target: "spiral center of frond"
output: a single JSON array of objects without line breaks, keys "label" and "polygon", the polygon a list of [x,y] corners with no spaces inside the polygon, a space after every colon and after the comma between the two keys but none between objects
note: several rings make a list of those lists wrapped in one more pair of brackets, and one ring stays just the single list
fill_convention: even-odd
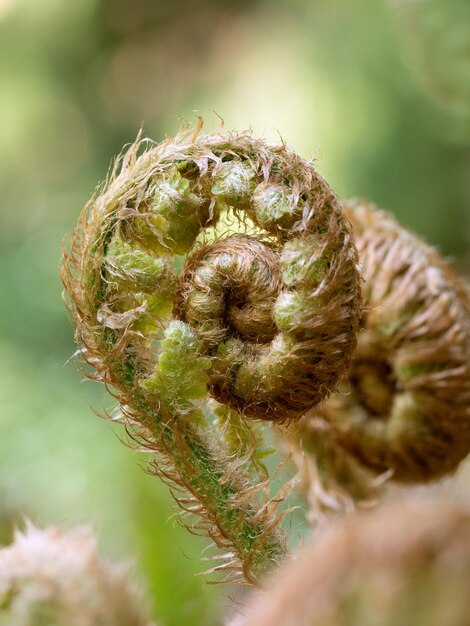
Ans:
[{"label": "spiral center of frond", "polygon": [[272,248],[248,236],[235,236],[203,247],[188,258],[182,278],[182,296],[177,306],[177,314],[185,321],[192,325],[207,351],[213,353],[221,342],[233,338],[249,342],[262,344],[270,342],[277,334],[276,324],[273,318],[273,307],[282,285],[279,267],[279,257]]},{"label": "spiral center of frond", "polygon": [[361,333],[349,376],[349,379],[355,398],[373,418],[388,419],[391,412],[395,396],[398,390],[397,385],[398,381],[392,366],[385,357],[385,349],[379,342],[372,340],[370,333]]}]

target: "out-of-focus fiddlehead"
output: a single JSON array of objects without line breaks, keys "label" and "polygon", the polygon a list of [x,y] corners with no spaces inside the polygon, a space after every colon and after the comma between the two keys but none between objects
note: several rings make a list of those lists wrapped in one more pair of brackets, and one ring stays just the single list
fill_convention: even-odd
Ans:
[{"label": "out-of-focus fiddlehead", "polygon": [[245,579],[255,583],[285,552],[285,539],[278,527],[277,499],[271,497],[258,450],[259,440],[254,419],[284,421],[298,418],[330,393],[349,364],[354,347],[361,307],[356,251],[346,219],[334,194],[313,166],[280,144],[272,145],[253,138],[249,132],[201,136],[187,131],[156,146],[136,143],[123,157],[104,189],[85,207],[64,258],[62,275],[68,302],[76,324],[76,337],[82,358],[117,397],[126,423],[146,448],[157,453],[154,470],[172,485],[181,487],[190,495],[179,498],[180,505],[199,516],[198,527],[229,555],[220,568],[243,572]]},{"label": "out-of-focus fiddlehead", "polygon": [[395,480],[405,482],[421,482],[435,479],[453,471],[470,450],[470,297],[468,288],[437,251],[403,228],[389,215],[362,201],[353,201],[344,204],[346,213],[352,223],[360,258],[364,287],[365,312],[357,349],[347,378],[340,384],[339,389],[318,411],[314,410],[306,419],[302,429],[302,437],[307,443],[319,413],[330,425],[329,437],[339,449],[345,450],[364,466],[376,473],[389,472]]},{"label": "out-of-focus fiddlehead", "polygon": [[357,508],[372,507],[383,494],[383,485],[390,477],[391,472],[386,472],[382,475],[377,476],[350,454],[336,441],[332,427],[325,419],[319,416],[324,409],[320,406],[315,413],[310,413],[302,420],[285,428],[278,428],[279,443],[290,455],[299,472],[296,487],[297,492],[307,503],[306,520],[315,527],[330,520],[333,515],[353,513]]},{"label": "out-of-focus fiddlehead", "polygon": [[412,498],[396,499],[371,512],[362,512],[328,525],[317,541],[305,546],[291,561],[285,564],[269,583],[267,593],[258,594],[242,611],[243,615],[230,622],[230,626],[361,626],[365,624],[393,626],[397,624],[439,626],[444,623],[459,626],[468,625],[470,570],[470,511],[468,506],[452,504],[441,499],[423,499],[416,496]]},{"label": "out-of-focus fiddlehead", "polygon": [[29,525],[24,533],[16,532],[14,543],[0,550],[0,624],[10,626],[155,626],[146,615],[143,599],[140,593],[129,580],[128,568],[108,563],[98,554],[94,538],[89,529],[81,528],[65,533],[55,528],[42,530]]}]

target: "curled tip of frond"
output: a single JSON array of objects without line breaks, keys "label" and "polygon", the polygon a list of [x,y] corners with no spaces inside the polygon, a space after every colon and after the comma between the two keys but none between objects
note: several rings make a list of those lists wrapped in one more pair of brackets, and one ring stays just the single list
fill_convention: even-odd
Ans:
[{"label": "curled tip of frond", "polygon": [[392,471],[394,480],[414,482],[432,480],[453,471],[470,450],[470,292],[448,263],[436,250],[402,227],[388,214],[363,201],[350,201],[343,206],[352,224],[359,254],[364,286],[365,310],[362,329],[351,368],[339,391],[319,410],[332,426],[336,441],[364,465],[377,473]]},{"label": "curled tip of frond", "polygon": [[[282,144],[271,144],[254,138],[250,131],[201,135],[189,127],[156,147],[139,138],[118,161],[102,192],[86,206],[64,257],[62,276],[68,301],[77,324],[77,339],[86,349],[86,360],[119,388],[117,369],[103,354],[103,335],[116,331],[112,341],[106,340],[106,356],[115,361],[123,360],[123,351],[134,350],[135,385],[154,376],[155,357],[146,346],[151,337],[159,338],[174,317],[187,324],[202,343],[200,351],[210,359],[207,390],[219,400],[252,417],[269,419],[298,417],[332,392],[341,373],[347,369],[355,343],[361,307],[356,253],[349,226],[334,195],[311,163],[300,158]],[[180,256],[187,256],[182,273],[174,266]]]},{"label": "curled tip of frond", "polygon": [[144,603],[140,593],[129,579],[128,566],[110,564],[98,555],[95,539],[90,529],[84,527],[65,532],[57,528],[39,529],[28,521],[25,531],[16,531],[13,544],[0,550],[0,622],[11,625],[22,624],[63,624],[69,626],[153,626],[150,620],[145,614]]},{"label": "curled tip of frond", "polygon": [[254,138],[252,131],[236,132],[217,131],[201,135],[202,122],[194,130],[188,127],[157,145],[140,137],[117,161],[103,189],[85,206],[64,256],[62,276],[69,306],[76,323],[76,337],[85,366],[113,392],[136,435],[148,449],[160,453],[154,470],[172,484],[182,487],[196,498],[200,506],[192,507],[217,545],[233,548],[239,568],[249,581],[257,579],[285,553],[285,539],[277,527],[279,519],[266,494],[254,451],[230,451],[214,426],[210,397],[240,414],[244,432],[250,429],[244,417],[283,421],[300,418],[307,410],[329,395],[348,366],[355,347],[361,309],[357,255],[349,226],[336,196],[311,163],[303,160],[282,143],[270,143]]}]

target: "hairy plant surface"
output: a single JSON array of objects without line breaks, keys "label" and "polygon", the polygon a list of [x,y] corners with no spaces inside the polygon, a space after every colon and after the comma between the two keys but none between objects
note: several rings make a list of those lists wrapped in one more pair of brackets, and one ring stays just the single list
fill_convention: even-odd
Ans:
[{"label": "hairy plant surface", "polygon": [[227,553],[220,568],[254,583],[285,554],[285,539],[278,527],[282,514],[276,511],[283,494],[273,497],[263,459],[263,443],[258,420],[293,421],[329,395],[348,366],[356,343],[360,306],[357,255],[348,224],[333,193],[311,163],[303,160],[281,144],[268,144],[247,133],[214,134],[200,137],[187,131],[156,146],[144,142],[134,144],[118,163],[102,191],[85,207],[64,257],[62,275],[68,303],[76,324],[76,336],[82,360],[119,400],[122,418],[136,439],[156,455],[153,462],[154,471],[172,486],[182,507],[198,516],[191,529],[208,535]]},{"label": "hairy plant surface", "polygon": [[470,291],[438,252],[402,227],[389,215],[362,201],[345,203],[346,213],[352,223],[359,252],[364,286],[365,312],[357,349],[349,372],[336,393],[318,411],[314,410],[302,426],[302,436],[307,443],[315,433],[315,419],[321,414],[331,426],[330,438],[366,467],[377,473],[390,472],[396,481],[415,482],[433,480],[453,471],[470,450]]},{"label": "hairy plant surface", "polygon": [[402,624],[408,626],[465,626],[469,623],[470,601],[468,591],[470,583],[470,511],[466,508],[439,501],[423,500],[419,498],[392,501],[372,512],[363,512],[331,524],[312,544],[307,546],[278,572],[268,585],[268,592],[256,597],[230,626],[395,626]]},{"label": "hairy plant surface", "polygon": [[127,568],[109,564],[98,555],[94,538],[88,529],[79,529],[66,533],[56,529],[41,530],[29,525],[25,533],[17,532],[13,544],[0,550],[0,625],[5,626],[152,626],[143,609],[142,598],[129,583]]},{"label": "hairy plant surface", "polygon": [[390,477],[390,472],[377,476],[343,448],[336,440],[330,424],[320,417],[308,414],[302,422],[291,427],[278,429],[279,441],[282,448],[288,450],[299,471],[299,478],[296,483],[296,490],[307,503],[306,520],[314,527],[327,521],[332,515],[353,513],[358,507],[369,507],[376,504],[385,492],[384,485]]}]

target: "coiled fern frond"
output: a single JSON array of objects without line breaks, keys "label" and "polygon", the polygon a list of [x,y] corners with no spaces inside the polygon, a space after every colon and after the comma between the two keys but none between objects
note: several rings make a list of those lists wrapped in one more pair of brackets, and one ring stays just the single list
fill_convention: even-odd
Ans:
[{"label": "coiled fern frond", "polygon": [[89,528],[79,528],[66,532],[56,528],[39,529],[28,522],[25,532],[16,532],[13,544],[0,548],[0,625],[5,626],[156,626],[147,615],[145,603],[140,591],[130,579],[127,566],[113,564],[101,557],[97,550],[95,538]]},{"label": "coiled fern frond", "polygon": [[334,194],[311,163],[300,158],[282,144],[268,144],[245,132],[198,136],[198,132],[185,131],[159,145],[138,141],[118,161],[104,188],[85,206],[64,256],[62,272],[66,300],[75,321],[79,354],[89,374],[102,381],[119,400],[122,419],[138,441],[156,455],[152,461],[155,472],[183,493],[177,497],[181,506],[198,517],[192,528],[210,536],[226,555],[220,568],[256,583],[285,553],[285,537],[278,527],[282,514],[276,511],[283,494],[273,498],[263,463],[263,443],[258,420],[293,421],[329,395],[348,366],[355,346],[361,306],[356,252],[349,226]]},{"label": "coiled fern frond", "polygon": [[350,370],[337,391],[318,411],[314,409],[302,425],[302,436],[308,443],[319,415],[331,426],[330,436],[339,450],[346,451],[364,467],[375,473],[389,472],[394,480],[401,482],[423,482],[437,479],[454,471],[470,451],[470,289],[438,252],[401,226],[388,214],[363,201],[351,201],[344,204],[345,211],[352,224],[359,252],[362,275],[365,310],[357,347]]}]

